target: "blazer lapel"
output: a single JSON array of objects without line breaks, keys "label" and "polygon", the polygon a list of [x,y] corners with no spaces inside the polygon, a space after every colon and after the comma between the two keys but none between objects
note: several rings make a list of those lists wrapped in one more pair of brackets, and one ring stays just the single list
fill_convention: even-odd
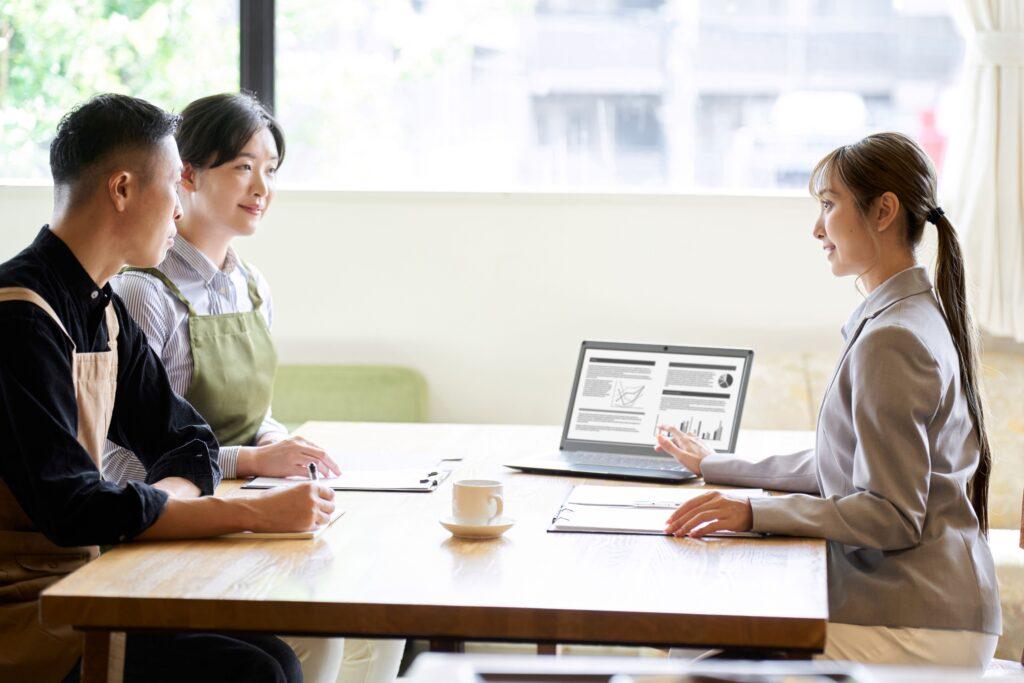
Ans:
[{"label": "blazer lapel", "polygon": [[[820,422],[825,400],[838,376],[847,355],[868,321],[872,319],[893,305],[911,296],[930,291],[932,287],[926,269],[922,266],[914,266],[894,275],[876,289],[856,310],[843,330],[846,337],[846,342],[831,379],[824,392],[819,407],[818,422]],[[859,317],[859,319],[851,332],[847,332],[853,319]]]}]

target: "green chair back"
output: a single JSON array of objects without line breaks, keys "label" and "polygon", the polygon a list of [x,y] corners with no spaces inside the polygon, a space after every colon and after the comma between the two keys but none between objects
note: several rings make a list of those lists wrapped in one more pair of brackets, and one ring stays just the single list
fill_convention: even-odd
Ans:
[{"label": "green chair back", "polygon": [[307,421],[421,422],[427,418],[427,392],[426,381],[418,371],[405,367],[369,365],[279,365],[275,381],[272,408],[274,417],[291,429]]}]

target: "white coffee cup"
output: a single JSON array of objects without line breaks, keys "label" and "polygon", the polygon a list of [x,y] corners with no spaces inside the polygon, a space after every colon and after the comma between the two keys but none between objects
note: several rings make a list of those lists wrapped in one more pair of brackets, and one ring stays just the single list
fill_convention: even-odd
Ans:
[{"label": "white coffee cup", "polygon": [[503,515],[503,486],[500,482],[493,480],[480,480],[468,479],[455,482],[453,487],[452,516],[458,523],[481,525],[491,524]]}]

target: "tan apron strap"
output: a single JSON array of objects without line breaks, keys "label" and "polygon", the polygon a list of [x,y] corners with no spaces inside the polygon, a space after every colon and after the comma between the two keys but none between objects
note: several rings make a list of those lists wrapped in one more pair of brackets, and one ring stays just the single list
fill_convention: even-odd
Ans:
[{"label": "tan apron strap", "polygon": [[108,338],[108,348],[112,351],[116,351],[117,340],[119,335],[119,324],[112,300],[106,307],[105,312],[105,316]]},{"label": "tan apron strap", "polygon": [[31,303],[36,305],[49,315],[59,328],[72,344],[75,349],[74,341],[68,333],[65,327],[49,303],[38,294],[32,290],[26,288],[16,287],[8,287],[6,288],[0,288],[0,302],[13,301],[21,301]]}]

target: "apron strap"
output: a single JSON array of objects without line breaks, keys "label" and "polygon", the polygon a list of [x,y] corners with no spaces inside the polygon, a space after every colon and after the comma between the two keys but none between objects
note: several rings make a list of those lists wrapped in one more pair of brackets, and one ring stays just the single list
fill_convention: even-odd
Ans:
[{"label": "apron strap", "polygon": [[256,280],[254,276],[252,267],[248,263],[239,260],[245,270],[246,277],[249,295],[254,311],[259,311],[263,303],[263,297],[259,294]]},{"label": "apron strap", "polygon": [[105,316],[108,338],[108,346],[109,350],[116,352],[117,348],[117,341],[120,329],[115,309],[112,300],[106,307],[105,312]]},{"label": "apron strap", "polygon": [[48,314],[71,343],[73,350],[76,350],[76,345],[63,324],[49,303],[38,294],[32,290],[26,288],[16,287],[8,287],[6,288],[0,288],[0,302],[11,301],[21,301],[34,304]]},{"label": "apron strap", "polygon": [[144,273],[152,276],[161,281],[178,300],[186,306],[190,317],[196,317],[197,315],[191,304],[169,277],[156,268],[147,268],[125,267],[119,273],[135,272]]}]

